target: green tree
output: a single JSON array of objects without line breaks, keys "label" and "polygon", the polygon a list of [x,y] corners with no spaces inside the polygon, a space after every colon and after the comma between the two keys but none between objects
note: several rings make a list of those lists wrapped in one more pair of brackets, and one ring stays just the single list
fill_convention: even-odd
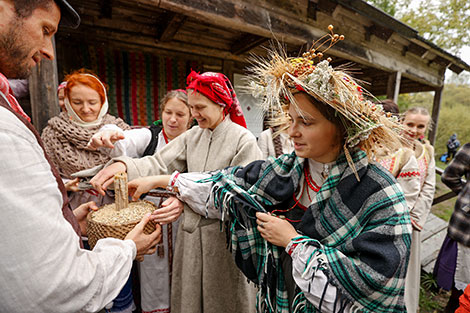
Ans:
[{"label": "green tree", "polygon": [[368,3],[378,8],[392,16],[394,16],[397,12],[397,8],[399,8],[403,1],[401,0],[367,0]]},{"label": "green tree", "polygon": [[466,0],[419,0],[418,6],[411,6],[411,0],[367,0],[368,3],[378,8],[400,20],[418,31],[420,35],[444,49],[457,54],[463,46],[470,45],[470,36],[467,35],[470,28],[470,1]]},{"label": "green tree", "polygon": [[466,0],[445,0],[435,1],[421,0],[417,9],[412,10],[406,9],[399,9],[397,14],[398,18],[402,21],[414,28],[425,38],[436,44],[443,49],[458,53],[462,47],[470,44],[470,38],[468,35],[468,29],[470,29],[470,1]]}]

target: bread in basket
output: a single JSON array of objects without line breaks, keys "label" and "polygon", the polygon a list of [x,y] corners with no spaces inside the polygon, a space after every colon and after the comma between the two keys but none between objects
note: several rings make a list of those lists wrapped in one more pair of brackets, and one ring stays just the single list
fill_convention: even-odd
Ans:
[{"label": "bread in basket", "polygon": [[[111,237],[113,238],[124,239],[129,232],[136,226],[147,213],[151,213],[157,208],[154,204],[148,201],[138,201],[129,203],[128,198],[127,173],[119,173],[114,176],[115,203],[105,205],[96,211],[90,212],[87,216],[87,228],[88,242],[92,250],[99,239]],[[151,219],[144,228],[144,233],[149,234],[155,231],[156,225]]]}]

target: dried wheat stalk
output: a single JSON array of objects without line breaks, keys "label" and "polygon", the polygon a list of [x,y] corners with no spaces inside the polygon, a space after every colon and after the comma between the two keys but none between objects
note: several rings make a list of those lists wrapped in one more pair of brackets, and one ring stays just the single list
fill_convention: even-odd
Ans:
[{"label": "dried wheat stalk", "polygon": [[120,210],[125,208],[128,207],[128,187],[127,185],[128,181],[127,177],[127,173],[123,172],[119,173],[117,173],[114,177],[115,202],[115,209],[119,211]]}]

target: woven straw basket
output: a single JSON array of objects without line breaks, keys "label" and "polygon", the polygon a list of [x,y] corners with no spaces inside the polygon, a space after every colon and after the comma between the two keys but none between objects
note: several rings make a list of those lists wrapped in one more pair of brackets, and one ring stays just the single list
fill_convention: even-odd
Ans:
[{"label": "woven straw basket", "polygon": [[[113,237],[111,238],[124,239],[129,232],[140,222],[145,213],[134,221],[125,223],[115,222],[112,224],[107,224],[100,222],[94,221],[94,214],[100,210],[94,212],[90,212],[87,216],[87,228],[88,242],[92,250],[99,239]],[[155,231],[156,223],[151,220],[145,225],[144,231],[145,234],[149,234]],[[149,213],[153,212],[156,208],[152,202],[146,201],[137,201],[139,202],[148,204],[149,209],[148,211]]]}]

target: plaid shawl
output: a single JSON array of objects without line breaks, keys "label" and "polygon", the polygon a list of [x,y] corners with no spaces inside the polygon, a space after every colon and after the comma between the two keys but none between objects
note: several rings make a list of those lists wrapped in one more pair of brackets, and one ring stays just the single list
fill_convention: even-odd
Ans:
[{"label": "plaid shawl", "polygon": [[[470,143],[467,143],[461,148],[452,161],[446,168],[440,179],[458,195],[455,205],[454,211],[449,222],[448,231],[448,235],[454,240],[470,248],[470,166]],[[465,176],[466,182],[462,181],[462,176]]]},{"label": "plaid shawl", "polygon": [[[323,271],[345,301],[352,303],[352,312],[406,312],[403,300],[404,282],[409,255],[411,226],[404,196],[397,182],[390,174],[374,164],[369,164],[365,152],[358,150],[351,154],[360,180],[358,182],[344,154],[339,157],[326,180],[296,227],[303,236],[296,238],[296,242],[313,245],[317,248],[312,257],[321,253],[325,256],[315,269]],[[209,180],[213,182],[212,191],[215,207],[221,210],[224,219],[228,220],[227,239],[237,264],[249,280],[260,286],[258,294],[258,312],[322,312],[311,305],[299,289],[292,308],[289,308],[280,259],[283,248],[275,246],[264,240],[257,231],[255,213],[271,211],[273,206],[285,204],[298,189],[299,181],[303,172],[304,161],[293,153],[264,161],[256,161],[245,167],[234,167],[214,172]],[[341,312],[345,303],[340,303],[337,310]],[[310,277],[311,285],[316,277]]]}]

